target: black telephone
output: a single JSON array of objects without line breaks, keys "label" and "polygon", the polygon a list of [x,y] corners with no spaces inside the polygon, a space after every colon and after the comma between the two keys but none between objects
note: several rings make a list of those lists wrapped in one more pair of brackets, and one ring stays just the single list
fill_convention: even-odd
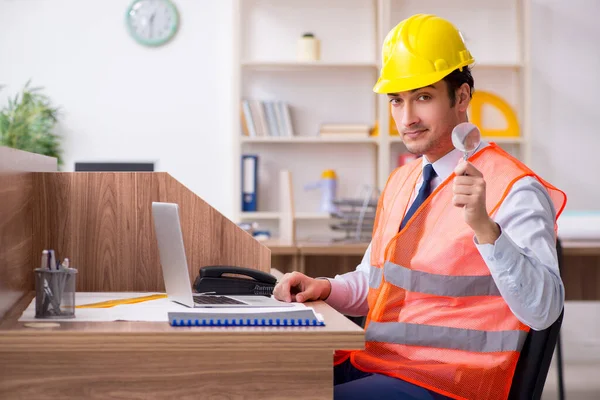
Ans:
[{"label": "black telephone", "polygon": [[[270,296],[272,293],[277,280],[273,275],[257,270],[242,267],[224,266],[207,266],[201,268],[199,274],[194,283],[194,290],[198,293],[213,293],[219,295],[261,295]],[[227,276],[225,274],[233,274],[247,276],[252,279]]]}]

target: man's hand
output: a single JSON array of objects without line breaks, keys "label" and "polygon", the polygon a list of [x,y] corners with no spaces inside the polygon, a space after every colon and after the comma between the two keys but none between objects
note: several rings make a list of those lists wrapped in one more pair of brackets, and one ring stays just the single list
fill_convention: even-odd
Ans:
[{"label": "man's hand", "polygon": [[486,184],[481,172],[470,163],[463,160],[459,164],[455,169],[455,175],[453,189],[453,204],[458,207],[463,207],[465,221],[473,230],[479,244],[494,243],[500,235],[500,228],[489,216],[486,207]]},{"label": "man's hand", "polygon": [[298,272],[293,272],[291,273],[286,273],[278,284],[275,286],[273,294],[277,300],[289,302],[303,302],[313,300],[325,300],[329,295],[331,288],[329,281],[325,279],[315,279]]}]

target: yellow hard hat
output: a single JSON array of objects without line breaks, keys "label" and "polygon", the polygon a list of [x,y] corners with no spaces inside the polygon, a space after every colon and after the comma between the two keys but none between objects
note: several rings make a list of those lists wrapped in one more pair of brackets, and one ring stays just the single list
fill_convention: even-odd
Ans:
[{"label": "yellow hard hat", "polygon": [[466,47],[462,36],[457,28],[447,20],[431,14],[416,14],[402,21],[387,34],[382,47],[382,66],[379,78],[373,89],[375,93],[396,93],[415,89],[433,84],[439,81],[456,69],[472,64],[474,59]]}]

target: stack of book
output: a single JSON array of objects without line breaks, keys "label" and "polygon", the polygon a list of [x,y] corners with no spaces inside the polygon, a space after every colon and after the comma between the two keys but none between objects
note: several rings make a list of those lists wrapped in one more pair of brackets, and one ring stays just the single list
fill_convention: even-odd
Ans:
[{"label": "stack of book", "polygon": [[290,113],[290,108],[287,103],[276,101],[243,100],[241,105],[242,109],[241,115],[242,135],[252,137],[289,137],[294,136]]},{"label": "stack of book", "polygon": [[366,124],[321,124],[319,132],[319,136],[324,137],[368,137],[370,133],[371,127]]}]

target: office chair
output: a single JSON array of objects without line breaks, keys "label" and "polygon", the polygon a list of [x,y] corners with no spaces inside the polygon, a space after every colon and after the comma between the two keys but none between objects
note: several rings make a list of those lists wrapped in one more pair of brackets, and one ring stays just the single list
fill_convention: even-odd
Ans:
[{"label": "office chair", "polygon": [[564,309],[557,320],[547,329],[540,331],[530,330],[519,357],[515,371],[509,395],[509,400],[540,400],[547,375],[557,341],[563,318]]},{"label": "office chair", "polygon": [[[564,312],[564,308],[558,319],[548,328],[542,331],[537,331],[531,330],[525,342],[518,361],[514,375],[510,393],[508,398],[512,400],[530,399],[537,400],[541,398],[542,393],[549,368],[555,348],[557,357],[556,361],[558,378],[558,395],[560,400],[565,400],[563,377],[563,366],[560,333]],[[563,262],[563,255],[561,242],[557,238],[557,255],[560,272]]]},{"label": "office chair", "polygon": [[[557,381],[558,379],[558,392],[559,400],[565,400],[563,365],[562,352],[560,331],[559,331],[557,340],[556,349]],[[560,239],[557,238],[557,254],[559,270],[562,277],[563,263],[563,250],[562,245]]]}]

